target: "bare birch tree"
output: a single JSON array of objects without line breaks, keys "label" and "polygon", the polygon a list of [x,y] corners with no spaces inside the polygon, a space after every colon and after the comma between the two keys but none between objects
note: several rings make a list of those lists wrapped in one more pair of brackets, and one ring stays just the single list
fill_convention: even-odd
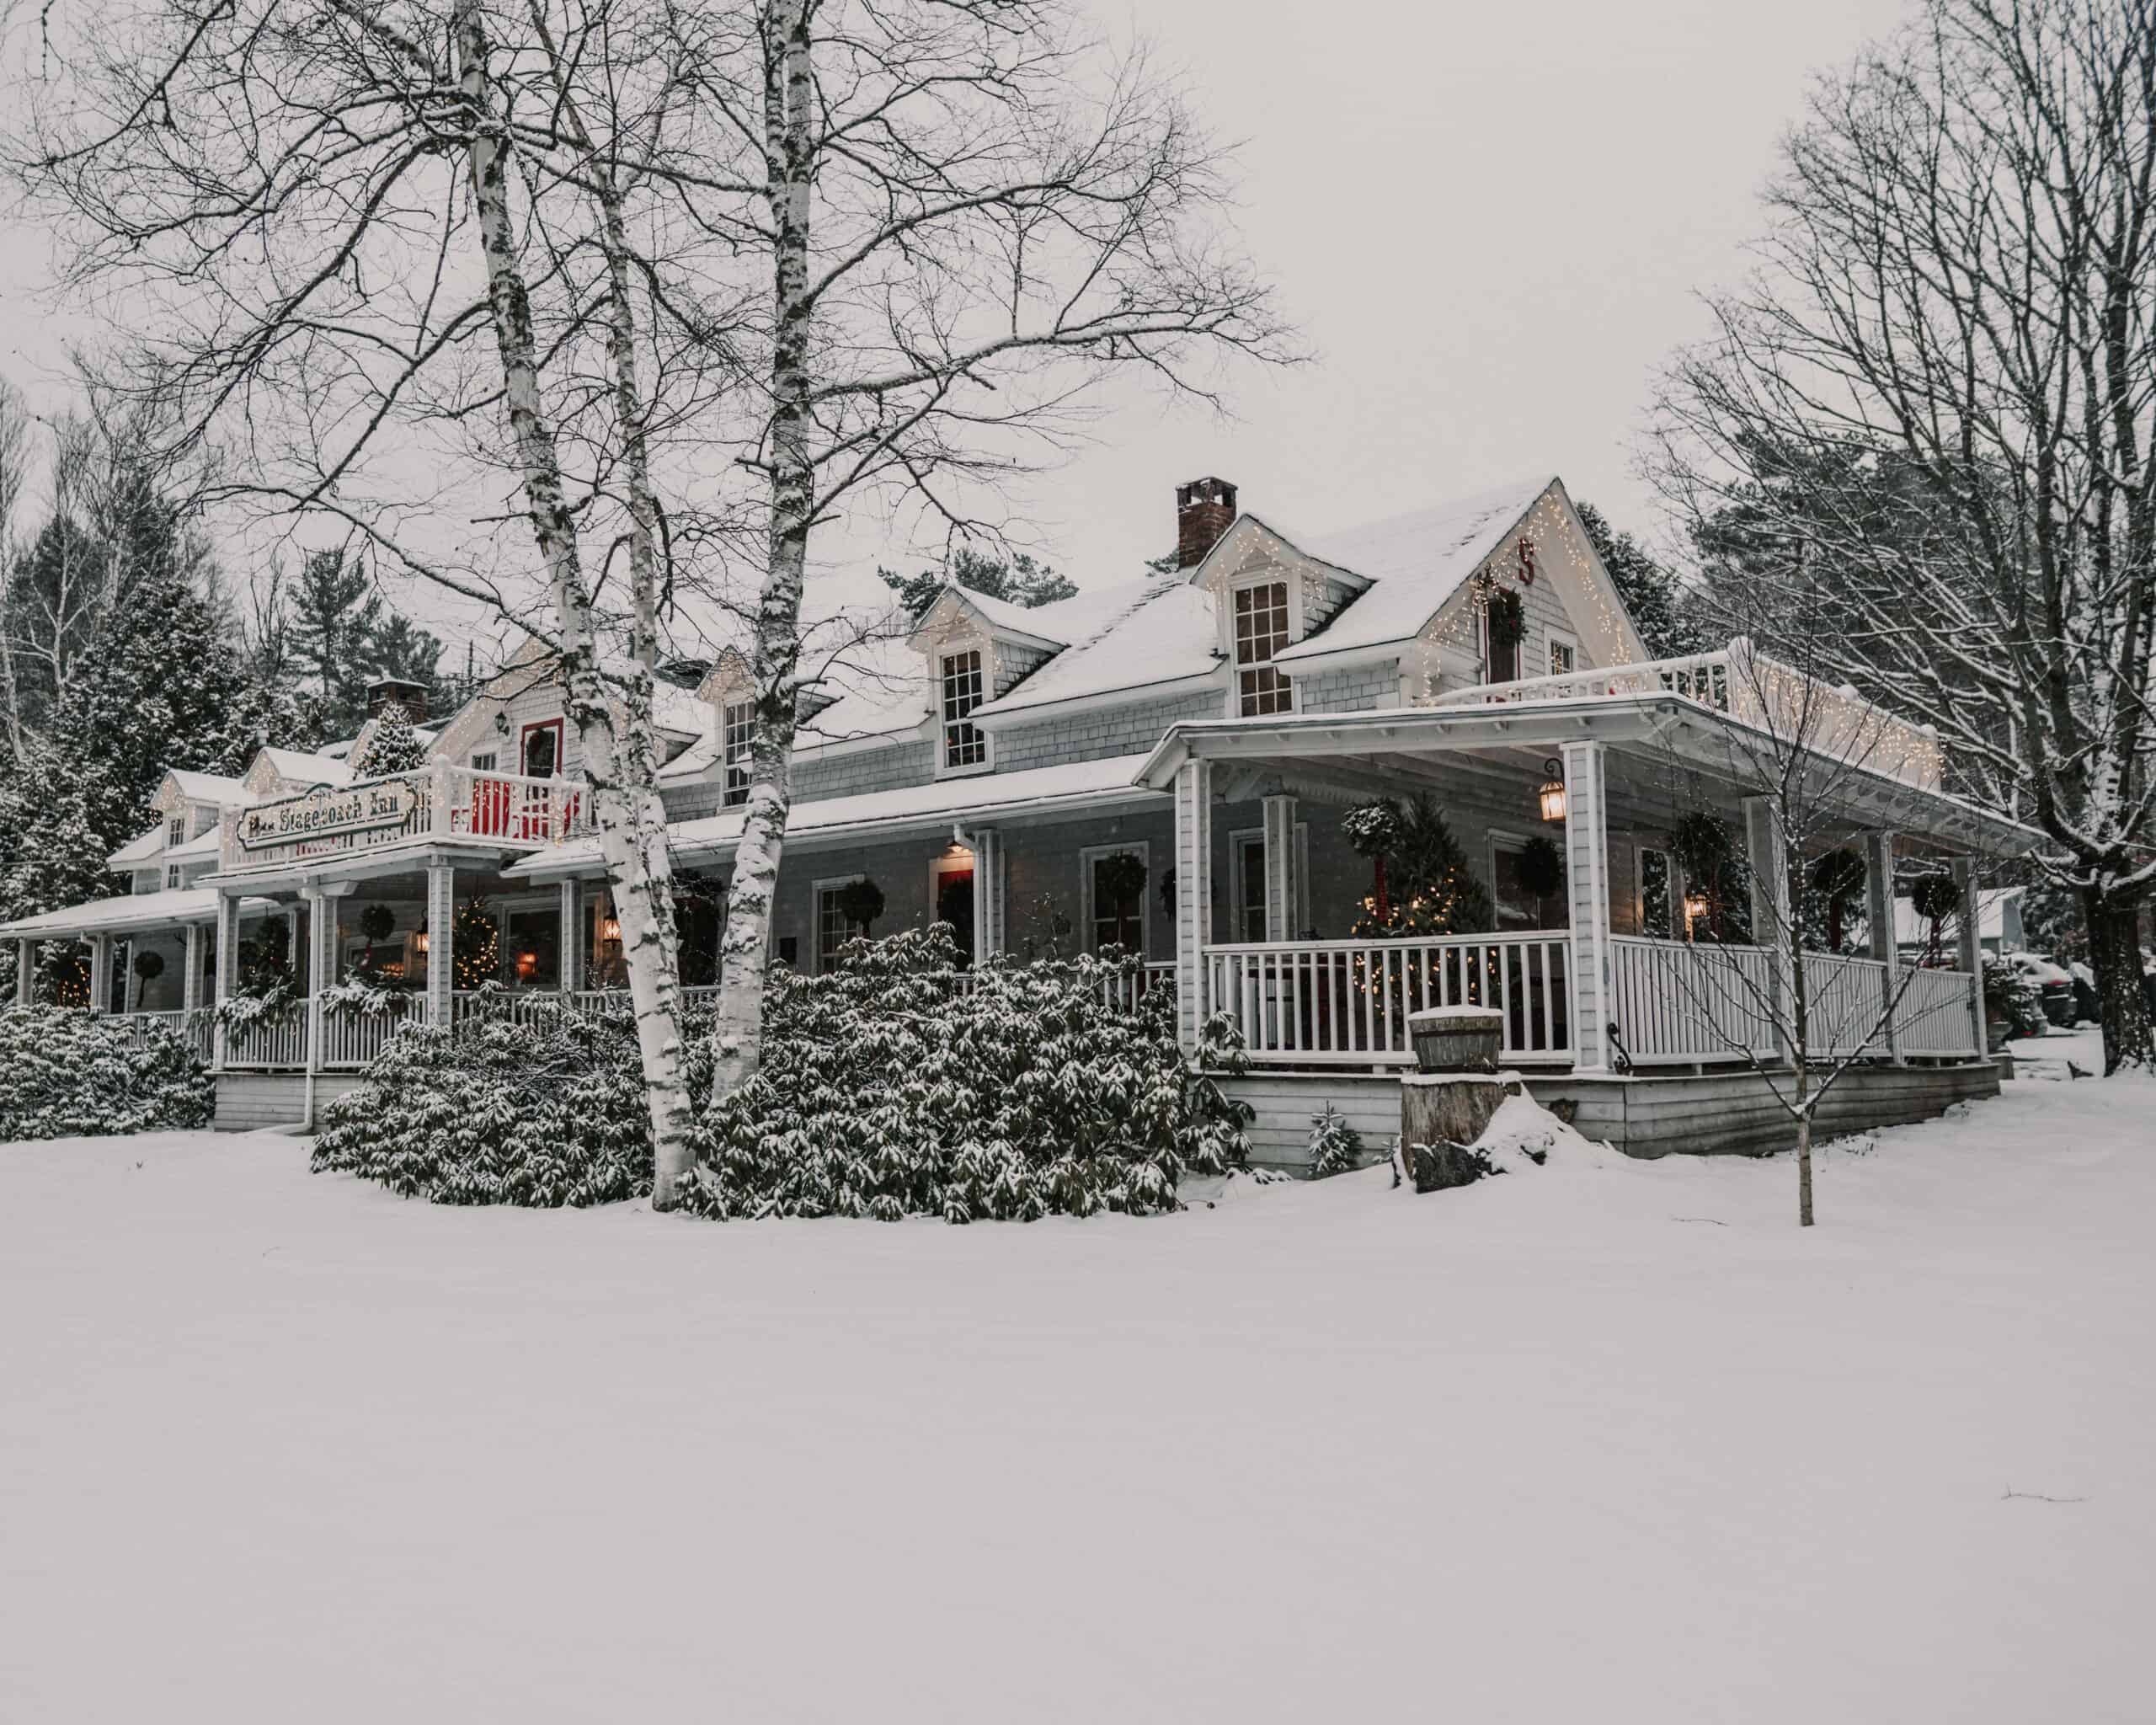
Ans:
[{"label": "bare birch tree", "polygon": [[738,432],[744,459],[765,483],[765,526],[749,558],[758,575],[741,604],[751,638],[756,714],[752,775],[723,935],[716,1098],[753,1076],[760,1063],[770,916],[789,812],[787,772],[801,697],[803,584],[814,537],[850,505],[912,505],[964,531],[980,489],[1059,450],[1081,425],[1090,387],[1118,371],[1148,373],[1171,390],[1214,401],[1217,363],[1229,355],[1287,358],[1285,333],[1267,291],[1225,242],[1223,159],[1144,56],[1113,58],[1052,0],[762,0],[730,13],[739,29],[702,39],[696,93],[732,134],[712,176],[745,185],[727,229],[756,274],[753,311],[732,334],[753,393]]},{"label": "bare birch tree", "polygon": [[[718,243],[693,209],[706,152],[684,103],[679,15],[658,0],[490,5],[483,0],[335,1],[297,10],[268,0],[149,0],[117,8],[54,8],[57,32],[9,149],[23,182],[60,221],[76,290],[107,296],[149,334],[162,384],[181,406],[176,440],[233,452],[226,495],[296,521],[329,517],[395,567],[521,627],[548,647],[577,736],[624,933],[664,1203],[686,1164],[691,1116],[683,1071],[675,936],[651,704],[664,585],[677,574],[659,475],[670,456],[677,482],[699,465],[685,435],[724,369],[723,314],[703,285]],[[498,544],[499,480],[520,495],[522,547]]]},{"label": "bare birch tree", "polygon": [[2083,904],[2101,1001],[2105,1070],[2156,1064],[2141,985],[2137,915],[2156,879],[2151,639],[2156,623],[2156,0],[1928,0],[1917,20],[1843,76],[1823,80],[1785,149],[1757,276],[1714,302],[1718,334],[1673,365],[1659,401],[1650,462],[1684,523],[1707,538],[1735,524],[1750,547],[1723,572],[1769,585],[1831,574],[1844,610],[1840,639],[1828,649],[1839,675],[1941,732],[1958,788],[1992,808],[2020,809],[2050,837],[2041,864]]},{"label": "bare birch tree", "polygon": [[[1735,723],[1673,746],[1665,770],[1673,845],[1689,902],[1712,902],[1740,880],[1749,896],[1738,942],[1721,915],[1687,916],[1689,949],[1663,952],[1665,998],[1688,1019],[1702,1046],[1756,1074],[1796,1132],[1799,1226],[1814,1225],[1813,1129],[1821,1105],[1851,1069],[1886,1052],[1890,1018],[1907,1034],[1940,1013],[1974,1014],[1968,999],[1913,1001],[1913,967],[1838,963],[1807,904],[1820,860],[1856,864],[1849,842],[1865,837],[1850,811],[1876,801],[1876,778],[1903,779],[1923,770],[1930,740],[1836,683],[1828,653],[1841,606],[1831,586],[1818,583],[1777,591],[1772,603],[1788,659],[1769,658],[1741,632],[1730,645],[1724,694]],[[1869,888],[1867,927],[1876,952],[1894,953],[1894,889],[1891,873],[1828,882],[1829,894]],[[1724,845],[1737,866],[1720,868],[1693,853]],[[1755,628],[1766,621],[1764,606],[1726,620]],[[1716,836],[1705,845],[1687,832]]]}]

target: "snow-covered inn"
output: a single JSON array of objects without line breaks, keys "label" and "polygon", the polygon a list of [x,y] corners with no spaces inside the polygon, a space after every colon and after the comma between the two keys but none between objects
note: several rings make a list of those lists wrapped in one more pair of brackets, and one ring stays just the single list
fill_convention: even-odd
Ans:
[{"label": "snow-covered inn", "polygon": [[[1994,1089],[1973,932],[1915,972],[1893,938],[1894,859],[1935,858],[1972,903],[1976,859],[2022,852],[2034,836],[1947,793],[1933,735],[1754,657],[1743,642],[1684,660],[1652,660],[1558,479],[1547,476],[1337,533],[1305,534],[1213,478],[1176,489],[1177,566],[1029,610],[950,587],[921,616],[834,604],[819,615],[773,932],[776,957],[804,970],[831,964],[874,883],[884,905],[873,932],[946,920],[972,960],[1118,944],[1144,953],[1148,981],[1172,980],[1186,1043],[1210,1012],[1234,1017],[1248,1044],[1257,1155],[1293,1163],[1325,1102],[1376,1134],[1395,1131],[1409,1008],[1473,1000],[1502,1010],[1505,1062],[1585,1130],[1637,1151],[1760,1146],[1785,1130],[1752,1066],[1785,1057],[1766,1000],[1790,982],[1766,950],[1687,944],[1704,905],[1671,837],[1686,814],[1709,809],[1750,845],[1750,894],[1784,904],[1770,814],[1741,764],[1789,702],[1825,702],[1811,747],[1844,756],[1835,782],[1844,843],[1867,860],[1869,953],[1806,957],[1809,998],[1845,1006],[1822,1039],[1860,1055],[1822,1115],[1834,1130],[1923,1115]],[[618,932],[579,786],[577,743],[543,655],[531,648],[425,736],[431,765],[382,777],[356,775],[346,755],[264,750],[238,780],[173,772],[158,797],[159,825],[109,859],[128,893],[0,927],[0,939],[87,943],[96,1008],[173,1019],[199,1036],[217,1066],[221,1126],[301,1121],[373,1056],[395,1018],[324,1010],[323,987],[360,963],[416,985],[400,1009],[453,1025],[502,991],[586,996],[621,981]],[[686,895],[684,981],[709,985],[721,883],[739,834],[752,717],[745,662],[722,643],[698,689],[663,688],[664,782],[676,870],[714,889]],[[1424,795],[1442,812],[1493,905],[1494,932],[1358,936],[1382,888],[1342,818],[1375,798]],[[212,1027],[250,952],[287,953],[311,1010]],[[1705,953],[1742,987],[1694,985]]]}]

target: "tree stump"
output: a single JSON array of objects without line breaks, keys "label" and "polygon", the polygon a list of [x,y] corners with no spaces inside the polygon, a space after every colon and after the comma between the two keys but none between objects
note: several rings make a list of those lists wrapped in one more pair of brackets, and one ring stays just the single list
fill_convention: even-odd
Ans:
[{"label": "tree stump", "polygon": [[1467,1146],[1449,1141],[1403,1143],[1402,1157],[1416,1193],[1425,1194],[1466,1185],[1483,1177],[1488,1167],[1481,1153]]},{"label": "tree stump", "polygon": [[1413,1072],[1401,1076],[1401,1140],[1406,1145],[1434,1145],[1445,1140],[1460,1146],[1476,1143],[1507,1097],[1521,1094],[1522,1086],[1517,1076],[1476,1074]]}]

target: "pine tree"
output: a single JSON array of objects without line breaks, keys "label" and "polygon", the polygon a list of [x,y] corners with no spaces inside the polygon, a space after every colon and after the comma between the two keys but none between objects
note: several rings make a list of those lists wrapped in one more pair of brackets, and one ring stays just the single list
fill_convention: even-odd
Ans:
[{"label": "pine tree", "polygon": [[1721,645],[1700,617],[1700,606],[1670,569],[1656,559],[1630,532],[1614,530],[1595,506],[1582,501],[1576,507],[1588,537],[1617,588],[1630,617],[1652,655],[1657,659],[1679,657],[1714,650]]},{"label": "pine tree", "polygon": [[1417,796],[1403,805],[1384,800],[1392,819],[1384,825],[1390,840],[1377,854],[1387,857],[1389,890],[1383,902],[1374,894],[1352,930],[1358,936],[1375,937],[1482,932],[1495,927],[1494,911],[1486,889],[1475,874],[1467,852],[1428,798]]},{"label": "pine tree", "polygon": [[403,706],[392,702],[385,708],[369,729],[364,752],[355,751],[352,765],[357,776],[379,777],[420,771],[430,763],[429,749],[418,733]]},{"label": "pine tree", "polygon": [[[370,637],[368,646],[375,676],[416,683],[426,691],[431,703],[440,693],[439,664],[444,649],[440,640],[398,611],[385,609]],[[447,711],[444,705],[434,704],[433,711]]]},{"label": "pine tree", "polygon": [[320,704],[321,723],[333,737],[348,737],[357,732],[366,719],[366,686],[376,671],[376,639],[382,625],[383,608],[362,565],[338,551],[321,551],[307,555],[291,591],[290,649],[305,676],[311,681]]},{"label": "pine tree", "polygon": [[917,617],[924,613],[943,587],[953,584],[986,597],[1032,608],[1074,596],[1080,591],[1075,583],[1027,553],[1017,553],[1008,562],[961,545],[945,568],[905,576],[887,569],[878,571],[887,585],[898,593],[909,611]]},{"label": "pine tree", "polygon": [[458,908],[453,918],[451,946],[455,987],[469,991],[499,980],[500,964],[499,935],[492,908],[483,897],[468,900]]}]

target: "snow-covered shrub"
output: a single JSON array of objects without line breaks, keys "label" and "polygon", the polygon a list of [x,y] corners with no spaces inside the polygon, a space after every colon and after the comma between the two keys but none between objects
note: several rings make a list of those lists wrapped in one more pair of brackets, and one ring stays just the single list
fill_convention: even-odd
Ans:
[{"label": "snow-covered shrub", "polygon": [[[648,1194],[653,1172],[648,1115],[632,1019],[626,1011],[584,1012],[536,1002],[515,1017],[483,1020],[453,1038],[444,1029],[415,1023],[395,1034],[356,1088],[326,1105],[311,1161],[315,1171],[344,1171],[379,1181],[398,1194],[452,1204],[510,1204],[542,1207],[591,1204]],[[692,1086],[707,1094],[711,1071],[707,1016],[689,1036]]]},{"label": "snow-covered shrub", "polygon": [[[771,995],[762,1071],[717,1108],[704,1133],[686,1205],[707,1217],[940,1215],[951,1221],[1035,1219],[1052,1213],[1157,1212],[1177,1208],[1177,1182],[1185,1169],[1218,1173],[1246,1158],[1242,1111],[1210,1077],[1191,1076],[1177,1043],[1172,993],[1158,987],[1125,1008],[1141,972],[1136,959],[1096,957],[959,971],[949,929],[940,926],[850,945],[835,972],[776,980]],[[1207,1069],[1240,1071],[1244,1060],[1234,1028],[1224,1018],[1207,1027]]]},{"label": "snow-covered shrub", "polygon": [[1360,1133],[1328,1101],[1321,1113],[1313,1116],[1308,1143],[1312,1178],[1321,1178],[1354,1170],[1359,1167],[1365,1150]]},{"label": "snow-covered shrub", "polygon": [[2047,1020],[2037,993],[2029,979],[2014,964],[1988,955],[1983,961],[1984,1004],[1988,1017],[1993,1023],[2005,1022],[2015,1038],[2043,1035],[2047,1028]]},{"label": "snow-covered shrub", "polygon": [[0,1142],[197,1128],[209,1124],[214,1111],[214,1083],[183,1039],[159,1023],[135,1022],[56,1007],[11,1007],[0,1013]]}]

